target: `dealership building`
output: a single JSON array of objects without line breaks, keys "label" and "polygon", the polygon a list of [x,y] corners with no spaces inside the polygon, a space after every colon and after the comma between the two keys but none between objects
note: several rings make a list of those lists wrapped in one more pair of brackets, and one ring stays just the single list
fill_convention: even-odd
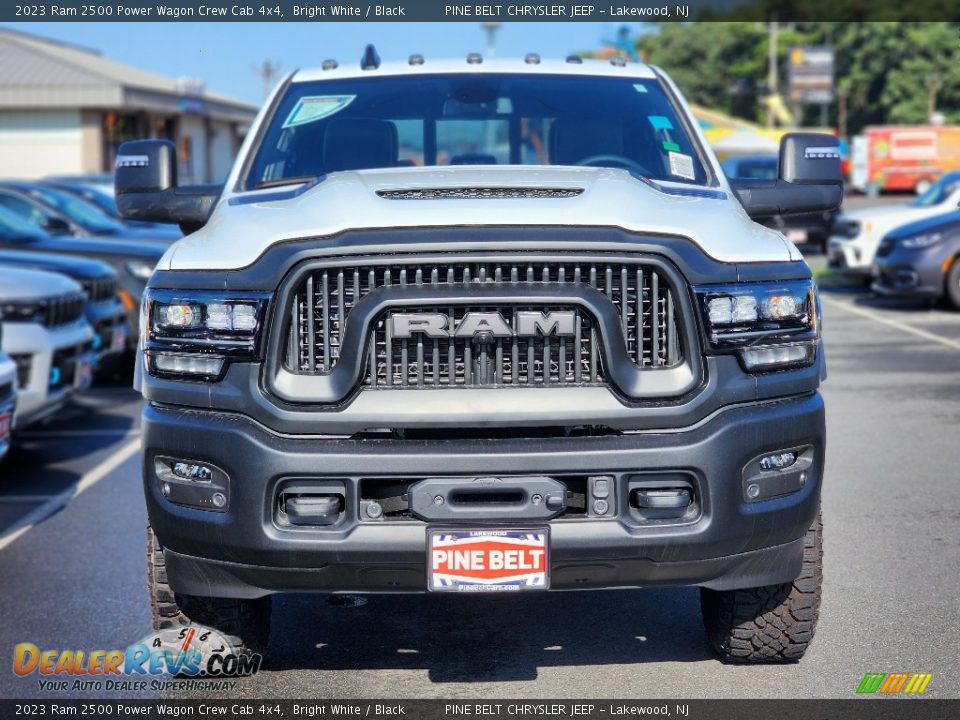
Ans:
[{"label": "dealership building", "polygon": [[170,138],[176,142],[180,159],[180,181],[186,183],[209,183],[223,181],[257,109],[254,105],[206,91],[202,81],[187,78],[171,79],[106,59],[96,51],[0,27],[0,178],[34,178],[55,174],[100,173],[112,170],[119,145],[128,140],[144,138]]}]

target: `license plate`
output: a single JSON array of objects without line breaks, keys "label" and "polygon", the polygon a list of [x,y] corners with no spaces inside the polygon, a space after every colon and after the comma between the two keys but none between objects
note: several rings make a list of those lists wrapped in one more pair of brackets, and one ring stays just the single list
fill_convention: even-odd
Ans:
[{"label": "license plate", "polygon": [[427,562],[428,570],[428,590],[444,592],[503,592],[547,589],[549,585],[549,534],[547,528],[519,529],[433,529],[428,532]]},{"label": "license plate", "polygon": [[787,230],[786,236],[789,240],[795,243],[805,243],[807,240],[807,232],[804,230]]},{"label": "license plate", "polygon": [[77,359],[75,370],[75,380],[74,385],[76,389],[85,390],[91,386],[93,381],[93,362],[88,358]]},{"label": "license plate", "polygon": [[0,413],[0,443],[5,443],[9,438],[11,432],[12,422],[12,415],[9,413]]},{"label": "license plate", "polygon": [[128,336],[127,328],[122,325],[116,327],[113,333],[110,350],[111,353],[123,351],[126,347]]}]

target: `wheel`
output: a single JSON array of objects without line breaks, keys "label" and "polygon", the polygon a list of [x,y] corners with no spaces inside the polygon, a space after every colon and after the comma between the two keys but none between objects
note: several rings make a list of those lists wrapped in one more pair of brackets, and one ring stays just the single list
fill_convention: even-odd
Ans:
[{"label": "wheel", "polygon": [[947,273],[945,283],[946,297],[954,309],[960,310],[960,258],[956,258]]},{"label": "wheel", "polygon": [[805,653],[814,635],[820,607],[822,578],[822,520],[819,514],[805,536],[804,558],[801,575],[792,583],[729,591],[717,591],[701,588],[701,612],[709,641],[721,661],[732,663],[779,663],[799,660]]},{"label": "wheel", "polygon": [[168,584],[163,552],[151,527],[147,525],[147,538],[148,590],[150,595],[153,626],[155,631],[188,626],[196,624],[215,630],[229,640],[237,652],[263,653],[267,647],[270,625],[271,601],[270,596],[254,600],[246,600],[203,597],[175,594]]}]

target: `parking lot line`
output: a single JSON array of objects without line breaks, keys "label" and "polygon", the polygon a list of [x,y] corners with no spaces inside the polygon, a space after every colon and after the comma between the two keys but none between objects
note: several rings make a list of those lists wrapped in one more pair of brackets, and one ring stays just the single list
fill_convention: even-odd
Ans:
[{"label": "parking lot line", "polygon": [[23,517],[19,522],[12,526],[12,532],[0,538],[0,552],[7,547],[41,521],[108,475],[120,466],[140,449],[140,438],[135,438],[127,443],[97,466],[83,475],[76,484],[57,494]]},{"label": "parking lot line", "polygon": [[902,331],[954,349],[960,349],[960,341],[950,339],[906,324],[890,318],[871,310],[855,306],[850,302],[837,300],[833,298],[821,295],[821,301],[826,304],[844,309],[852,313],[860,315],[876,322],[890,326]]}]

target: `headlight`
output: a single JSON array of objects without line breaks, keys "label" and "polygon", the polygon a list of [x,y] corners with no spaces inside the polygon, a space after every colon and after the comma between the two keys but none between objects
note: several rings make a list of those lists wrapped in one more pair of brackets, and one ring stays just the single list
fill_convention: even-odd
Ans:
[{"label": "headlight", "polygon": [[247,293],[237,296],[214,292],[198,292],[147,290],[142,309],[143,345],[147,367],[153,375],[212,380],[219,380],[229,361],[252,361],[258,356],[261,331],[270,295],[266,293]]},{"label": "headlight", "polygon": [[126,269],[135,278],[146,281],[150,278],[153,273],[155,268],[155,264],[144,262],[135,261],[126,263]]},{"label": "headlight", "polygon": [[836,234],[848,238],[855,238],[860,234],[861,226],[860,222],[856,220],[850,220],[838,219],[836,222]]},{"label": "headlight", "polygon": [[43,321],[44,307],[44,303],[40,302],[12,302],[0,306],[0,316],[7,322],[15,322],[38,323]]},{"label": "headlight", "polygon": [[801,281],[763,282],[722,285],[696,286],[694,290],[704,321],[709,347],[716,352],[737,352],[746,371],[753,372],[808,366],[815,360],[817,342],[819,338],[819,308],[815,285],[811,279]]},{"label": "headlight", "polygon": [[919,249],[928,247],[939,243],[944,237],[941,232],[930,233],[912,236],[900,240],[902,247],[910,249]]}]

